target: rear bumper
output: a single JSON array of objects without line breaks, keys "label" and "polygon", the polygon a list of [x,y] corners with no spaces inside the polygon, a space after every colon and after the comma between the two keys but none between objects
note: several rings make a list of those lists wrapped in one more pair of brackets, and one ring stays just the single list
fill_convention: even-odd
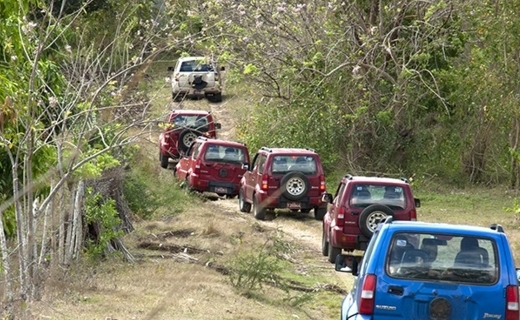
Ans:
[{"label": "rear bumper", "polygon": [[331,233],[331,245],[334,247],[341,248],[347,251],[360,250],[366,250],[369,240],[370,239],[361,234],[348,234],[343,232],[343,227],[336,226],[332,228]]},{"label": "rear bumper", "polygon": [[291,209],[291,205],[299,204],[299,209],[311,209],[319,207],[327,208],[327,203],[322,202],[321,197],[310,197],[306,196],[301,199],[297,200],[291,200],[282,195],[278,197],[273,197],[266,194],[262,192],[256,192],[257,200],[261,203],[263,207],[270,209],[274,209],[278,208],[285,209]]},{"label": "rear bumper", "polygon": [[239,182],[235,183],[230,182],[218,181],[205,179],[199,175],[192,174],[189,178],[189,183],[191,188],[198,191],[203,192],[213,192],[218,194],[233,195],[238,195],[239,186]]},{"label": "rear bumper", "polygon": [[213,95],[217,94],[222,92],[221,91],[219,87],[209,87],[200,89],[188,88],[182,88],[174,87],[172,91],[173,95],[177,95],[191,97],[203,97],[206,95]]}]

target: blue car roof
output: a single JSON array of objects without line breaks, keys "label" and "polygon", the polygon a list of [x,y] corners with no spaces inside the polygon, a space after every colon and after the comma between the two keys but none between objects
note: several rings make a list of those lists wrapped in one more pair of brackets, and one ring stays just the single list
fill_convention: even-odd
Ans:
[{"label": "blue car roof", "polygon": [[385,223],[380,227],[386,227],[390,228],[394,231],[413,231],[419,233],[425,232],[452,233],[464,235],[469,235],[473,234],[482,236],[486,235],[491,236],[503,233],[493,229],[489,227],[485,227],[469,225],[458,224],[436,223],[417,221],[393,221],[390,223]]}]

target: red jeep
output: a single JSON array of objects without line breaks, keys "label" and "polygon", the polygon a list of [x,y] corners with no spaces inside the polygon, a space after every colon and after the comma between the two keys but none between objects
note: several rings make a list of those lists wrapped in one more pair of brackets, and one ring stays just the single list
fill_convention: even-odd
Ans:
[{"label": "red jeep", "polygon": [[327,203],[322,201],[322,194],[326,192],[325,178],[320,158],[314,150],[291,148],[270,148],[262,147],[253,158],[252,166],[246,171],[240,183],[239,202],[239,208],[241,212],[250,212],[252,205],[255,219],[263,220],[268,209],[282,208],[307,213],[314,208],[314,215],[317,220],[322,220],[327,210]]},{"label": "red jeep", "polygon": [[159,144],[160,152],[159,159],[162,168],[168,168],[169,160],[172,159],[174,163],[178,162],[179,158],[185,153],[198,136],[203,136],[211,138],[217,138],[216,130],[221,128],[221,123],[215,123],[210,111],[201,110],[173,110],[170,114],[167,122],[164,127],[164,131],[159,135]]},{"label": "red jeep", "polygon": [[235,197],[238,193],[240,181],[249,163],[249,155],[248,150],[245,144],[237,142],[199,137],[195,141],[190,147],[185,155],[179,161],[176,166],[174,173],[179,182],[182,182],[187,189],[200,192],[212,192],[230,198]]},{"label": "red jeep", "polygon": [[330,193],[324,194],[324,200],[332,204],[323,220],[322,245],[322,252],[324,256],[328,256],[329,262],[334,263],[336,256],[344,250],[348,251],[361,250],[366,250],[367,244],[379,222],[391,215],[394,220],[417,220],[416,208],[420,207],[420,200],[414,197],[410,186],[407,180],[403,178],[399,179],[379,177],[370,177],[345,175],[341,180],[333,198]]}]

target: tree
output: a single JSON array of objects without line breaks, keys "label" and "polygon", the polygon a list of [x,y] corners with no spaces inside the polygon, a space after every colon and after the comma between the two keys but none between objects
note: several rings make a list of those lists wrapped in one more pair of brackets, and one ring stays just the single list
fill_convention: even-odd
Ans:
[{"label": "tree", "polygon": [[[155,122],[147,116],[146,110],[151,103],[145,96],[135,97],[135,88],[156,56],[172,48],[171,34],[176,32],[181,21],[170,22],[170,13],[157,7],[156,1],[108,1],[91,12],[93,1],[84,2],[78,7],[59,8],[66,2],[56,1],[8,0],[0,3],[0,16],[4,22],[0,28],[2,57],[0,63],[0,78],[3,84],[0,90],[0,168],[4,181],[0,186],[0,196],[4,201],[0,207],[0,247],[6,287],[4,299],[8,314],[13,312],[14,300],[29,301],[39,298],[44,273],[48,264],[68,265],[72,259],[80,255],[85,245],[83,224],[96,218],[109,220],[114,211],[110,201],[90,203],[87,220],[82,205],[90,193],[87,185],[124,161],[125,147],[131,144]],[[92,208],[96,203],[104,214],[96,215]],[[6,238],[14,235],[17,239],[8,242]],[[18,258],[14,262],[9,259],[13,254]]]}]

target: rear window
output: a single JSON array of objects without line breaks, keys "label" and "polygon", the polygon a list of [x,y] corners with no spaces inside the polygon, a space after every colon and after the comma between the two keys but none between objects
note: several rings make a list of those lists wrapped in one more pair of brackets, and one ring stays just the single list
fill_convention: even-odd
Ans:
[{"label": "rear window", "polygon": [[209,144],[206,150],[204,159],[208,161],[216,162],[237,163],[246,163],[246,158],[247,150],[244,148],[214,144]]},{"label": "rear window", "polygon": [[393,209],[402,209],[406,208],[407,203],[405,195],[405,191],[403,187],[398,185],[379,185],[361,184],[357,184],[352,187],[349,201],[351,206],[362,207],[366,207],[374,203],[385,205]]},{"label": "rear window", "polygon": [[277,155],[273,157],[271,173],[276,174],[284,174],[290,171],[297,171],[301,172],[305,174],[315,174],[317,171],[317,167],[316,160],[314,156],[305,156],[283,155]]},{"label": "rear window", "polygon": [[446,234],[422,233],[399,233],[394,235],[387,257],[385,269],[388,275],[395,278],[403,279],[433,281],[443,281],[457,283],[493,284],[497,281],[499,273],[496,245],[493,239]]},{"label": "rear window", "polygon": [[207,116],[201,115],[176,115],[173,119],[174,128],[182,127],[186,127],[194,129],[198,131],[205,132],[209,131],[209,122]]},{"label": "rear window", "polygon": [[201,60],[193,60],[189,61],[183,61],[180,67],[180,72],[202,72],[213,71],[213,66],[210,64],[208,64]]}]

